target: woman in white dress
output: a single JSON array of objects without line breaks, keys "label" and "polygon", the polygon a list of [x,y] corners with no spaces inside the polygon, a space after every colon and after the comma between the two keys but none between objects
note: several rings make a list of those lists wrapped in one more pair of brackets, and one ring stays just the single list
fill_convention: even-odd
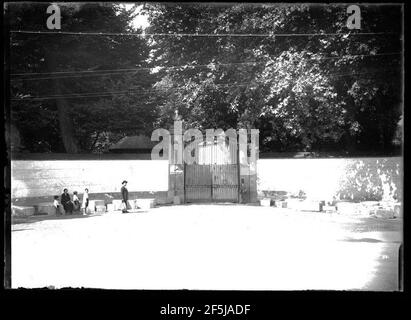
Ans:
[{"label": "woman in white dress", "polygon": [[87,214],[87,210],[89,203],[89,197],[88,192],[90,191],[86,188],[83,195],[82,202],[82,209],[84,210],[83,213],[85,215]]}]

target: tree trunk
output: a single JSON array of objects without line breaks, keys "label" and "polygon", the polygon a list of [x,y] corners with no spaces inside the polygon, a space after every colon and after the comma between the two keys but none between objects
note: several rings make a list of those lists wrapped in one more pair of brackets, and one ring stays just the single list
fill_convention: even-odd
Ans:
[{"label": "tree trunk", "polygon": [[[55,102],[56,101],[58,116],[60,133],[62,140],[66,153],[78,153],[79,149],[74,133],[73,127],[73,123],[72,119],[70,115],[70,106],[66,99],[62,98],[56,98]],[[55,57],[51,53],[55,50],[49,49],[47,56],[47,61],[50,72],[56,72],[56,62]],[[62,95],[66,92],[62,89],[61,79],[54,79],[52,82],[52,87],[54,90],[54,95]]]},{"label": "tree trunk", "polygon": [[73,124],[72,120],[70,116],[69,109],[70,106],[64,98],[57,98],[56,101],[58,113],[59,124],[60,132],[62,139],[64,147],[67,153],[78,153],[79,149],[74,135]]},{"label": "tree trunk", "polygon": [[96,136],[90,148],[91,153],[92,152],[97,142],[100,135],[100,132],[98,132],[97,131]]}]

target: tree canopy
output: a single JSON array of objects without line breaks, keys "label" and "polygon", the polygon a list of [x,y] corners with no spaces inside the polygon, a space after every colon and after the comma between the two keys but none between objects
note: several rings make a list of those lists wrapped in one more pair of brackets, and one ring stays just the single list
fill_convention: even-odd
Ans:
[{"label": "tree canopy", "polygon": [[[250,5],[244,4],[223,6],[150,4],[145,7],[150,23],[148,32],[169,33],[210,34],[210,37],[162,37],[153,41],[155,64],[164,66],[163,77],[158,84],[159,92],[169,97],[161,107],[165,119],[170,119],[171,109],[178,108],[186,121],[192,125],[202,127],[260,127],[260,147],[268,151],[339,149],[378,149],[388,151],[392,146],[392,141],[401,112],[401,7],[362,6],[362,36],[346,27],[347,15],[346,6],[292,5]],[[232,34],[233,36],[214,37],[213,34]],[[166,68],[172,65],[186,65],[181,68]],[[167,84],[168,90],[164,90],[163,84]]]},{"label": "tree canopy", "polygon": [[[276,151],[357,150],[391,152],[397,140],[402,112],[402,80],[401,5],[361,5],[361,30],[348,30],[346,5],[268,4],[169,4],[147,3],[141,12],[148,16],[149,26],[145,32],[154,36],[103,35],[99,36],[72,35],[10,34],[10,68],[12,74],[44,73],[40,76],[12,76],[12,122],[21,132],[25,147],[31,151],[67,151],[94,150],[100,145],[110,144],[124,134],[149,133],[155,128],[169,126],[177,109],[189,128],[260,128],[260,151]],[[117,5],[80,4],[62,6],[62,31],[137,33],[143,30],[132,30],[133,10],[127,10]],[[9,25],[12,30],[45,30],[46,5],[14,4],[8,6]],[[84,71],[115,70],[137,68],[134,72],[100,72],[99,76],[80,73]],[[56,99],[43,100],[27,99],[23,97],[45,97],[58,94]],[[80,71],[60,76],[55,72]],[[69,95],[74,93],[79,94],[78,98]]]},{"label": "tree canopy", "polygon": [[[108,35],[95,36],[58,34],[29,34],[11,33],[10,44],[10,72],[21,76],[12,77],[10,87],[12,94],[11,109],[11,120],[18,128],[23,138],[25,147],[31,151],[56,151],[73,153],[94,150],[107,139],[117,139],[127,133],[144,133],[151,132],[155,116],[154,109],[146,89],[150,87],[154,81],[148,69],[136,69],[147,65],[146,61],[149,53],[148,45],[143,39]],[[141,30],[133,30],[129,26],[134,14],[115,4],[108,5],[88,4],[61,4],[62,30],[77,32],[141,32]],[[23,4],[8,5],[9,26],[11,30],[38,30],[47,31],[45,22],[47,4]],[[128,68],[131,72],[118,72]]]}]

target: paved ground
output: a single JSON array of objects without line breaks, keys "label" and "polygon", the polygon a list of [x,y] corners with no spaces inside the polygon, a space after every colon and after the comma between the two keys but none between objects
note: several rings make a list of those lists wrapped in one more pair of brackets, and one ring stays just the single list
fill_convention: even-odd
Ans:
[{"label": "paved ground", "polygon": [[299,212],[283,209],[236,205],[187,205],[183,206],[167,206],[126,214],[115,212],[92,216],[54,217],[33,217],[29,219],[15,220],[12,226],[12,287],[80,287],[126,289],[167,289],[286,290],[325,289],[336,290],[376,290],[393,291],[398,289],[398,250],[402,237],[402,219],[382,220],[374,218],[345,217],[335,214]]}]

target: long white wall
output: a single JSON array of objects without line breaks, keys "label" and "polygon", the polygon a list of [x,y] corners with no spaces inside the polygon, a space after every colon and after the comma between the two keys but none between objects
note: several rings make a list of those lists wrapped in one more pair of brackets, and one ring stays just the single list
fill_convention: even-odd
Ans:
[{"label": "long white wall", "polygon": [[[332,199],[333,195],[337,194],[340,189],[340,182],[349,174],[348,169],[358,165],[358,172],[361,172],[361,167],[365,162],[371,170],[367,173],[379,176],[384,173],[378,171],[381,166],[381,162],[388,161],[388,166],[397,177],[402,175],[401,169],[402,165],[402,157],[393,157],[391,158],[355,158],[345,159],[341,158],[327,159],[259,159],[257,165],[257,188],[259,192],[264,190],[277,191],[297,192],[300,190],[304,191],[310,198],[327,199]],[[364,180],[358,179],[358,184],[364,183]],[[353,189],[357,188],[353,184]],[[401,188],[397,185],[393,187]]]},{"label": "long white wall", "polygon": [[122,180],[128,180],[128,191],[168,191],[168,162],[159,160],[67,160],[45,161],[21,161],[11,161],[11,182],[12,198],[45,196],[60,195],[64,188],[68,188],[70,193],[76,190],[81,194],[85,188],[88,188],[90,193],[111,192],[120,192],[121,184]]},{"label": "long white wall", "polygon": [[[129,180],[128,191],[168,191],[168,161],[160,160],[61,160],[47,161],[17,160],[11,162],[12,174],[11,180],[12,198],[32,197],[60,195],[65,187],[71,192],[76,190],[81,194],[86,186],[91,193],[112,192],[119,192],[123,180]],[[260,159],[257,163],[257,188],[259,192],[264,190],[297,192],[302,189],[311,198],[331,199],[338,191],[340,182],[347,174],[347,168],[354,163],[369,163],[372,172],[378,172],[378,162],[388,159],[391,167],[397,168],[402,166],[402,157],[394,158],[332,159]]]}]

